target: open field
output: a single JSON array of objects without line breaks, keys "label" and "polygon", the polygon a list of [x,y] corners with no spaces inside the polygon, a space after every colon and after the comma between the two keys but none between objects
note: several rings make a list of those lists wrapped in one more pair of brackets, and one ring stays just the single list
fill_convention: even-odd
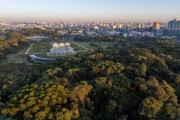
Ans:
[{"label": "open field", "polygon": [[31,54],[46,54],[48,51],[49,53],[49,51],[51,47],[50,41],[41,41],[37,42],[33,43],[33,44],[28,53]]},{"label": "open field", "polygon": [[77,53],[78,50],[87,50],[87,48],[85,48],[85,47],[78,44],[74,42],[69,42],[71,43],[71,47],[74,48],[74,49]]},{"label": "open field", "polygon": [[[109,47],[113,47],[113,44],[115,43],[111,42],[82,42],[77,41],[73,42],[76,43],[80,45],[81,46],[83,46],[90,50],[94,50],[99,48],[103,49],[107,49]],[[96,45],[94,46],[90,44],[92,44]],[[95,48],[95,46],[96,46],[96,47]]]}]

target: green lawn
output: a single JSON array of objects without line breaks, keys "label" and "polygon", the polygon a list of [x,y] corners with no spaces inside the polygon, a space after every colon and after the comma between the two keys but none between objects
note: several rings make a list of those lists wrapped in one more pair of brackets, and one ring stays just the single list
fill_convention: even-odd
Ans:
[{"label": "green lawn", "polygon": [[85,50],[82,46],[74,42],[75,43],[71,42],[70,42],[72,49],[73,47],[75,51],[84,50]]},{"label": "green lawn", "polygon": [[51,47],[52,47],[49,41],[40,41],[42,42],[37,42],[33,44],[29,52],[29,53],[33,54],[34,53],[45,54],[50,51]]},{"label": "green lawn", "polygon": [[98,46],[103,49],[106,49],[110,47],[113,47],[113,45],[115,43],[111,42],[83,42],[75,41],[75,43],[80,44],[78,45],[83,46],[90,50],[94,50],[99,48],[97,47],[93,47],[95,46],[90,45],[90,43],[96,44]]}]

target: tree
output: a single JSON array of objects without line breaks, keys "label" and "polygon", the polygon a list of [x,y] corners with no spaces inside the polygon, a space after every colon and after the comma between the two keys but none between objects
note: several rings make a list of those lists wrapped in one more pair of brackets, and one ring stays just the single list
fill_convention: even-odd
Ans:
[{"label": "tree", "polygon": [[146,119],[150,120],[151,119],[155,119],[157,114],[158,114],[158,112],[162,109],[163,103],[162,102],[157,100],[152,97],[148,97],[150,98],[146,98],[145,101],[144,99],[140,105],[139,111],[140,117],[144,117]]},{"label": "tree", "polygon": [[125,67],[119,63],[116,63],[112,61],[103,61],[98,64],[92,67],[92,70],[94,74],[107,75],[117,74],[121,73],[121,71],[125,69]]},{"label": "tree", "polygon": [[88,85],[88,83],[84,81],[80,82],[72,91],[70,97],[71,101],[79,102],[77,101],[81,102],[84,102],[88,95],[92,89],[92,86],[90,85]]},{"label": "tree", "polygon": [[147,67],[145,63],[144,63],[140,65],[139,68],[139,73],[140,75],[144,75],[145,76],[146,75]]}]

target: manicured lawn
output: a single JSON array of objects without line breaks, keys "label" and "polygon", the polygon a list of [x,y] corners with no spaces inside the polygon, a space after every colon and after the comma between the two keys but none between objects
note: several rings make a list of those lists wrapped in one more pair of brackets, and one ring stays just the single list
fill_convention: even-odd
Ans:
[{"label": "manicured lawn", "polygon": [[115,43],[111,42],[83,42],[75,41],[75,43],[76,43],[87,48],[87,49],[92,50],[98,49],[99,48],[91,45],[90,44],[92,43],[98,46],[103,49],[106,49],[110,47],[113,47],[113,44]]},{"label": "manicured lawn", "polygon": [[29,53],[34,54],[32,53],[45,54],[50,51],[51,47],[52,47],[49,41],[40,41],[42,42],[37,42],[33,44],[29,52]]},{"label": "manicured lawn", "polygon": [[70,42],[72,49],[73,47],[75,51],[81,50],[85,50],[83,47],[78,44],[74,43],[75,42]]}]

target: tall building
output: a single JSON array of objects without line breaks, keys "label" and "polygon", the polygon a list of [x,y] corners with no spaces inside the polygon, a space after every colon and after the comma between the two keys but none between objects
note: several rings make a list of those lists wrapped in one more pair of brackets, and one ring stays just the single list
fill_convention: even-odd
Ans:
[{"label": "tall building", "polygon": [[168,29],[171,30],[180,30],[180,20],[176,21],[178,20],[174,19],[168,22]]},{"label": "tall building", "polygon": [[161,29],[161,23],[159,22],[154,22],[153,27],[153,28],[157,30]]}]

